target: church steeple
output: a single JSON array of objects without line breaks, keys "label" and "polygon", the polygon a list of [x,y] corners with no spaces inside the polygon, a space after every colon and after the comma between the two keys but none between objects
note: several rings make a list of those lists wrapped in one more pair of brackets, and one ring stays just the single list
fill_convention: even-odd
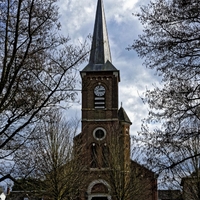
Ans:
[{"label": "church steeple", "polygon": [[109,43],[107,30],[105,17],[104,8],[102,0],[98,0],[97,6],[95,23],[94,28],[93,36],[92,47],[90,57],[90,63],[97,64],[104,64],[108,61],[107,60],[111,62],[111,56]]},{"label": "church steeple", "polygon": [[112,65],[111,54],[110,49],[108,36],[106,22],[105,15],[104,11],[103,0],[98,0],[97,4],[96,15],[93,34],[92,44],[89,61],[89,64],[83,69],[81,73],[92,71],[115,71],[120,72]]}]

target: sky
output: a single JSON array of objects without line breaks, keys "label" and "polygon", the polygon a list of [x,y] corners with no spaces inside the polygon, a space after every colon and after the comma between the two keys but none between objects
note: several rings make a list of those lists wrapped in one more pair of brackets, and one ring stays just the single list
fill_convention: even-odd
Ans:
[{"label": "sky", "polygon": [[[154,71],[146,68],[142,63],[143,63],[142,59],[138,57],[137,53],[133,50],[129,51],[126,48],[133,43],[134,39],[136,39],[138,35],[142,33],[142,26],[137,18],[132,14],[138,12],[141,5],[146,5],[150,0],[103,0],[110,46],[112,59],[112,63],[120,72],[120,76],[121,80],[119,84],[119,108],[122,105],[132,122],[131,131],[131,135],[136,134],[141,128],[141,120],[148,116],[148,108],[143,103],[141,99],[146,89],[152,88],[153,84],[157,84],[158,77],[156,77]],[[69,36],[74,43],[78,43],[78,41],[83,41],[88,35],[92,35],[93,31],[97,4],[97,0],[86,0],[82,1],[76,0],[59,0],[59,11],[62,28],[62,34]],[[81,119],[81,98],[79,93],[79,103],[73,103],[69,111],[71,113],[78,118]],[[87,63],[80,67],[80,71],[85,67]]]}]

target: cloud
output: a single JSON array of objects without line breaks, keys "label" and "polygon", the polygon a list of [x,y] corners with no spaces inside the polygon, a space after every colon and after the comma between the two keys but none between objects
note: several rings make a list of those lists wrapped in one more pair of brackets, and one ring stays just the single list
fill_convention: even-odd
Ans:
[{"label": "cloud", "polygon": [[[140,130],[141,120],[147,116],[148,111],[147,107],[142,102],[140,97],[146,89],[152,87],[152,83],[158,83],[158,78],[154,76],[155,72],[151,70],[146,69],[146,67],[142,65],[142,61],[133,50],[129,51],[125,49],[132,43],[142,31],[142,26],[134,15],[132,14],[138,11],[141,1],[137,0],[103,0],[106,18],[110,46],[111,48],[112,62],[115,67],[120,70],[121,81],[119,85],[119,107],[122,101],[123,102],[123,106],[133,124],[131,128],[131,134],[136,134]],[[60,0],[60,9],[62,29],[64,35],[69,35],[72,39],[74,41],[86,38],[86,36],[93,33],[96,10],[97,0],[86,0],[82,1],[72,0]],[[75,104],[72,110],[81,117],[81,104]],[[142,2],[142,4],[147,4],[148,0]]]}]

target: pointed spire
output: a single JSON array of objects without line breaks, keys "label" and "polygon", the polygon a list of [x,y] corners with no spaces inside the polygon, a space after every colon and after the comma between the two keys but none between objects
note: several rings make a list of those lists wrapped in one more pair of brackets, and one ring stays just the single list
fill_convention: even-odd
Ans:
[{"label": "pointed spire", "polygon": [[113,65],[111,61],[111,56],[109,43],[107,31],[105,16],[103,5],[103,0],[98,0],[97,5],[96,16],[93,35],[92,46],[90,54],[89,64],[81,71],[82,78],[85,74],[85,72],[92,72],[109,71],[116,72],[115,75],[118,76],[118,80],[120,81],[119,70],[116,69]]},{"label": "pointed spire", "polygon": [[123,108],[122,106],[121,106],[118,112],[118,119],[122,122],[123,122],[127,123],[131,125],[132,123],[129,118],[127,114]]},{"label": "pointed spire", "polygon": [[111,62],[111,56],[109,43],[107,30],[105,16],[103,4],[102,0],[98,0],[97,6],[95,23],[94,28],[93,36],[92,47],[90,57],[90,63],[95,64],[104,64],[108,61],[107,60]]}]

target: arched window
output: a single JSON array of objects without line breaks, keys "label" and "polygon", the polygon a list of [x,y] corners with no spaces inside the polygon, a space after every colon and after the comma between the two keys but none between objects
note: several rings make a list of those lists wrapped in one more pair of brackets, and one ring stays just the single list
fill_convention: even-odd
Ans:
[{"label": "arched window", "polygon": [[94,142],[91,146],[91,166],[89,167],[93,168],[97,168],[98,164],[97,157],[97,147],[95,143]]},{"label": "arched window", "polygon": [[109,167],[109,149],[106,143],[101,146],[102,154],[102,167],[106,168]]},{"label": "arched window", "polygon": [[106,200],[111,200],[111,194],[110,196],[111,191],[109,190],[111,190],[110,186],[105,180],[101,179],[98,179],[93,181],[88,185],[87,192],[88,198],[86,199],[91,200],[104,200],[108,199]]}]

